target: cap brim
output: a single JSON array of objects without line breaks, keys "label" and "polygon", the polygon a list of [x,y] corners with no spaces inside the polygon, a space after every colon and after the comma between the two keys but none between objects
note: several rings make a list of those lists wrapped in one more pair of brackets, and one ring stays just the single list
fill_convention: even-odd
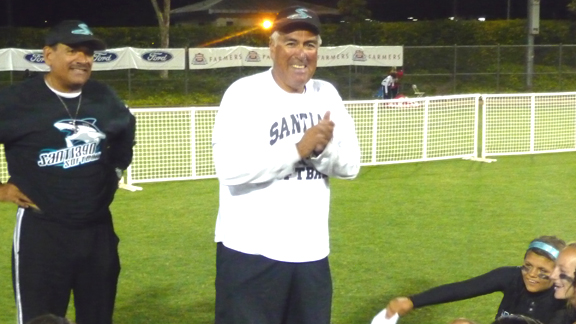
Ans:
[{"label": "cap brim", "polygon": [[105,50],[107,48],[106,44],[102,41],[98,39],[91,39],[93,40],[81,41],[68,42],[62,41],[61,43],[68,45],[83,45],[88,47],[92,49],[92,50],[99,51]]}]

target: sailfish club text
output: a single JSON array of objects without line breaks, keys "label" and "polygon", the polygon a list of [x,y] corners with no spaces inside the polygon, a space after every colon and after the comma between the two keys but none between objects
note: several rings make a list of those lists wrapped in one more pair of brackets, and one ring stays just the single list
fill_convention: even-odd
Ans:
[{"label": "sailfish club text", "polygon": [[38,164],[41,167],[56,165],[61,165],[65,168],[68,168],[98,160],[100,158],[101,152],[96,152],[97,146],[95,143],[91,143],[54,151],[40,154]]},{"label": "sailfish club text", "polygon": [[280,122],[275,122],[270,129],[270,145],[273,145],[279,140],[294,134],[306,132],[307,129],[312,127],[316,125],[322,118],[318,113],[315,120],[313,113],[301,113],[299,114],[294,114],[290,115],[288,120],[285,116]]}]

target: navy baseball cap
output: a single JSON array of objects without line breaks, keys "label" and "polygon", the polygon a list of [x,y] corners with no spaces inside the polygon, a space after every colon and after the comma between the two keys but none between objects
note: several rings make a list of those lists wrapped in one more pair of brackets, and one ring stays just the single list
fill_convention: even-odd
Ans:
[{"label": "navy baseball cap", "polygon": [[300,29],[308,30],[318,35],[320,32],[320,21],[318,15],[313,10],[300,6],[291,6],[280,11],[277,16],[272,27],[272,31],[276,31],[289,32]]},{"label": "navy baseball cap", "polygon": [[52,46],[61,43],[67,45],[71,45],[84,44],[94,50],[106,50],[106,44],[101,40],[95,37],[89,27],[84,22],[77,20],[67,20],[61,22],[50,29],[45,38],[45,46]]}]

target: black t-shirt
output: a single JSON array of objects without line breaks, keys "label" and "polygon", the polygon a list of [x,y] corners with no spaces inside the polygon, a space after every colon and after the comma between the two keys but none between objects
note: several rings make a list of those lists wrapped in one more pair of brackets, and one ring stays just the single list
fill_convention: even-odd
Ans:
[{"label": "black t-shirt", "polygon": [[565,301],[554,299],[554,287],[538,293],[528,292],[524,284],[520,267],[502,267],[491,271],[483,275],[463,281],[440,286],[412,296],[410,298],[414,304],[414,308],[443,303],[467,299],[488,294],[495,292],[502,292],[504,295],[495,318],[511,314],[528,316],[538,320],[545,324],[550,324],[555,317],[561,316],[560,313],[565,307]]},{"label": "black t-shirt", "polygon": [[126,169],[132,160],[132,148],[134,144],[135,118],[109,87],[96,81],[89,80],[82,89],[80,106],[76,106],[80,99],[63,99],[64,105],[55,93],[47,87],[42,76],[38,76],[1,90],[0,95],[0,143],[4,144],[10,180],[43,211],[35,216],[67,224],[76,225],[104,221],[109,217],[109,209],[119,180],[114,169]]}]

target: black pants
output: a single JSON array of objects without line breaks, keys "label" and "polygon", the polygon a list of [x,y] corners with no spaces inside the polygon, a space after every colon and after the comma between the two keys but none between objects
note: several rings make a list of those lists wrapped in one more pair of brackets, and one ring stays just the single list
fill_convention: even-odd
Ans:
[{"label": "black pants", "polygon": [[328,258],[313,262],[297,263],[282,262],[269,259],[259,255],[252,255],[241,253],[226,247],[219,242],[217,246],[216,303],[215,324],[329,324],[331,315],[332,285]]},{"label": "black pants", "polygon": [[101,223],[78,228],[72,228],[36,217],[33,212],[20,208],[18,212],[13,244],[12,265],[14,290],[19,324],[23,324],[35,317],[49,313],[65,317],[71,293],[73,290],[77,324],[111,324],[113,312],[120,266],[117,249],[119,240],[115,234],[111,220]]}]

